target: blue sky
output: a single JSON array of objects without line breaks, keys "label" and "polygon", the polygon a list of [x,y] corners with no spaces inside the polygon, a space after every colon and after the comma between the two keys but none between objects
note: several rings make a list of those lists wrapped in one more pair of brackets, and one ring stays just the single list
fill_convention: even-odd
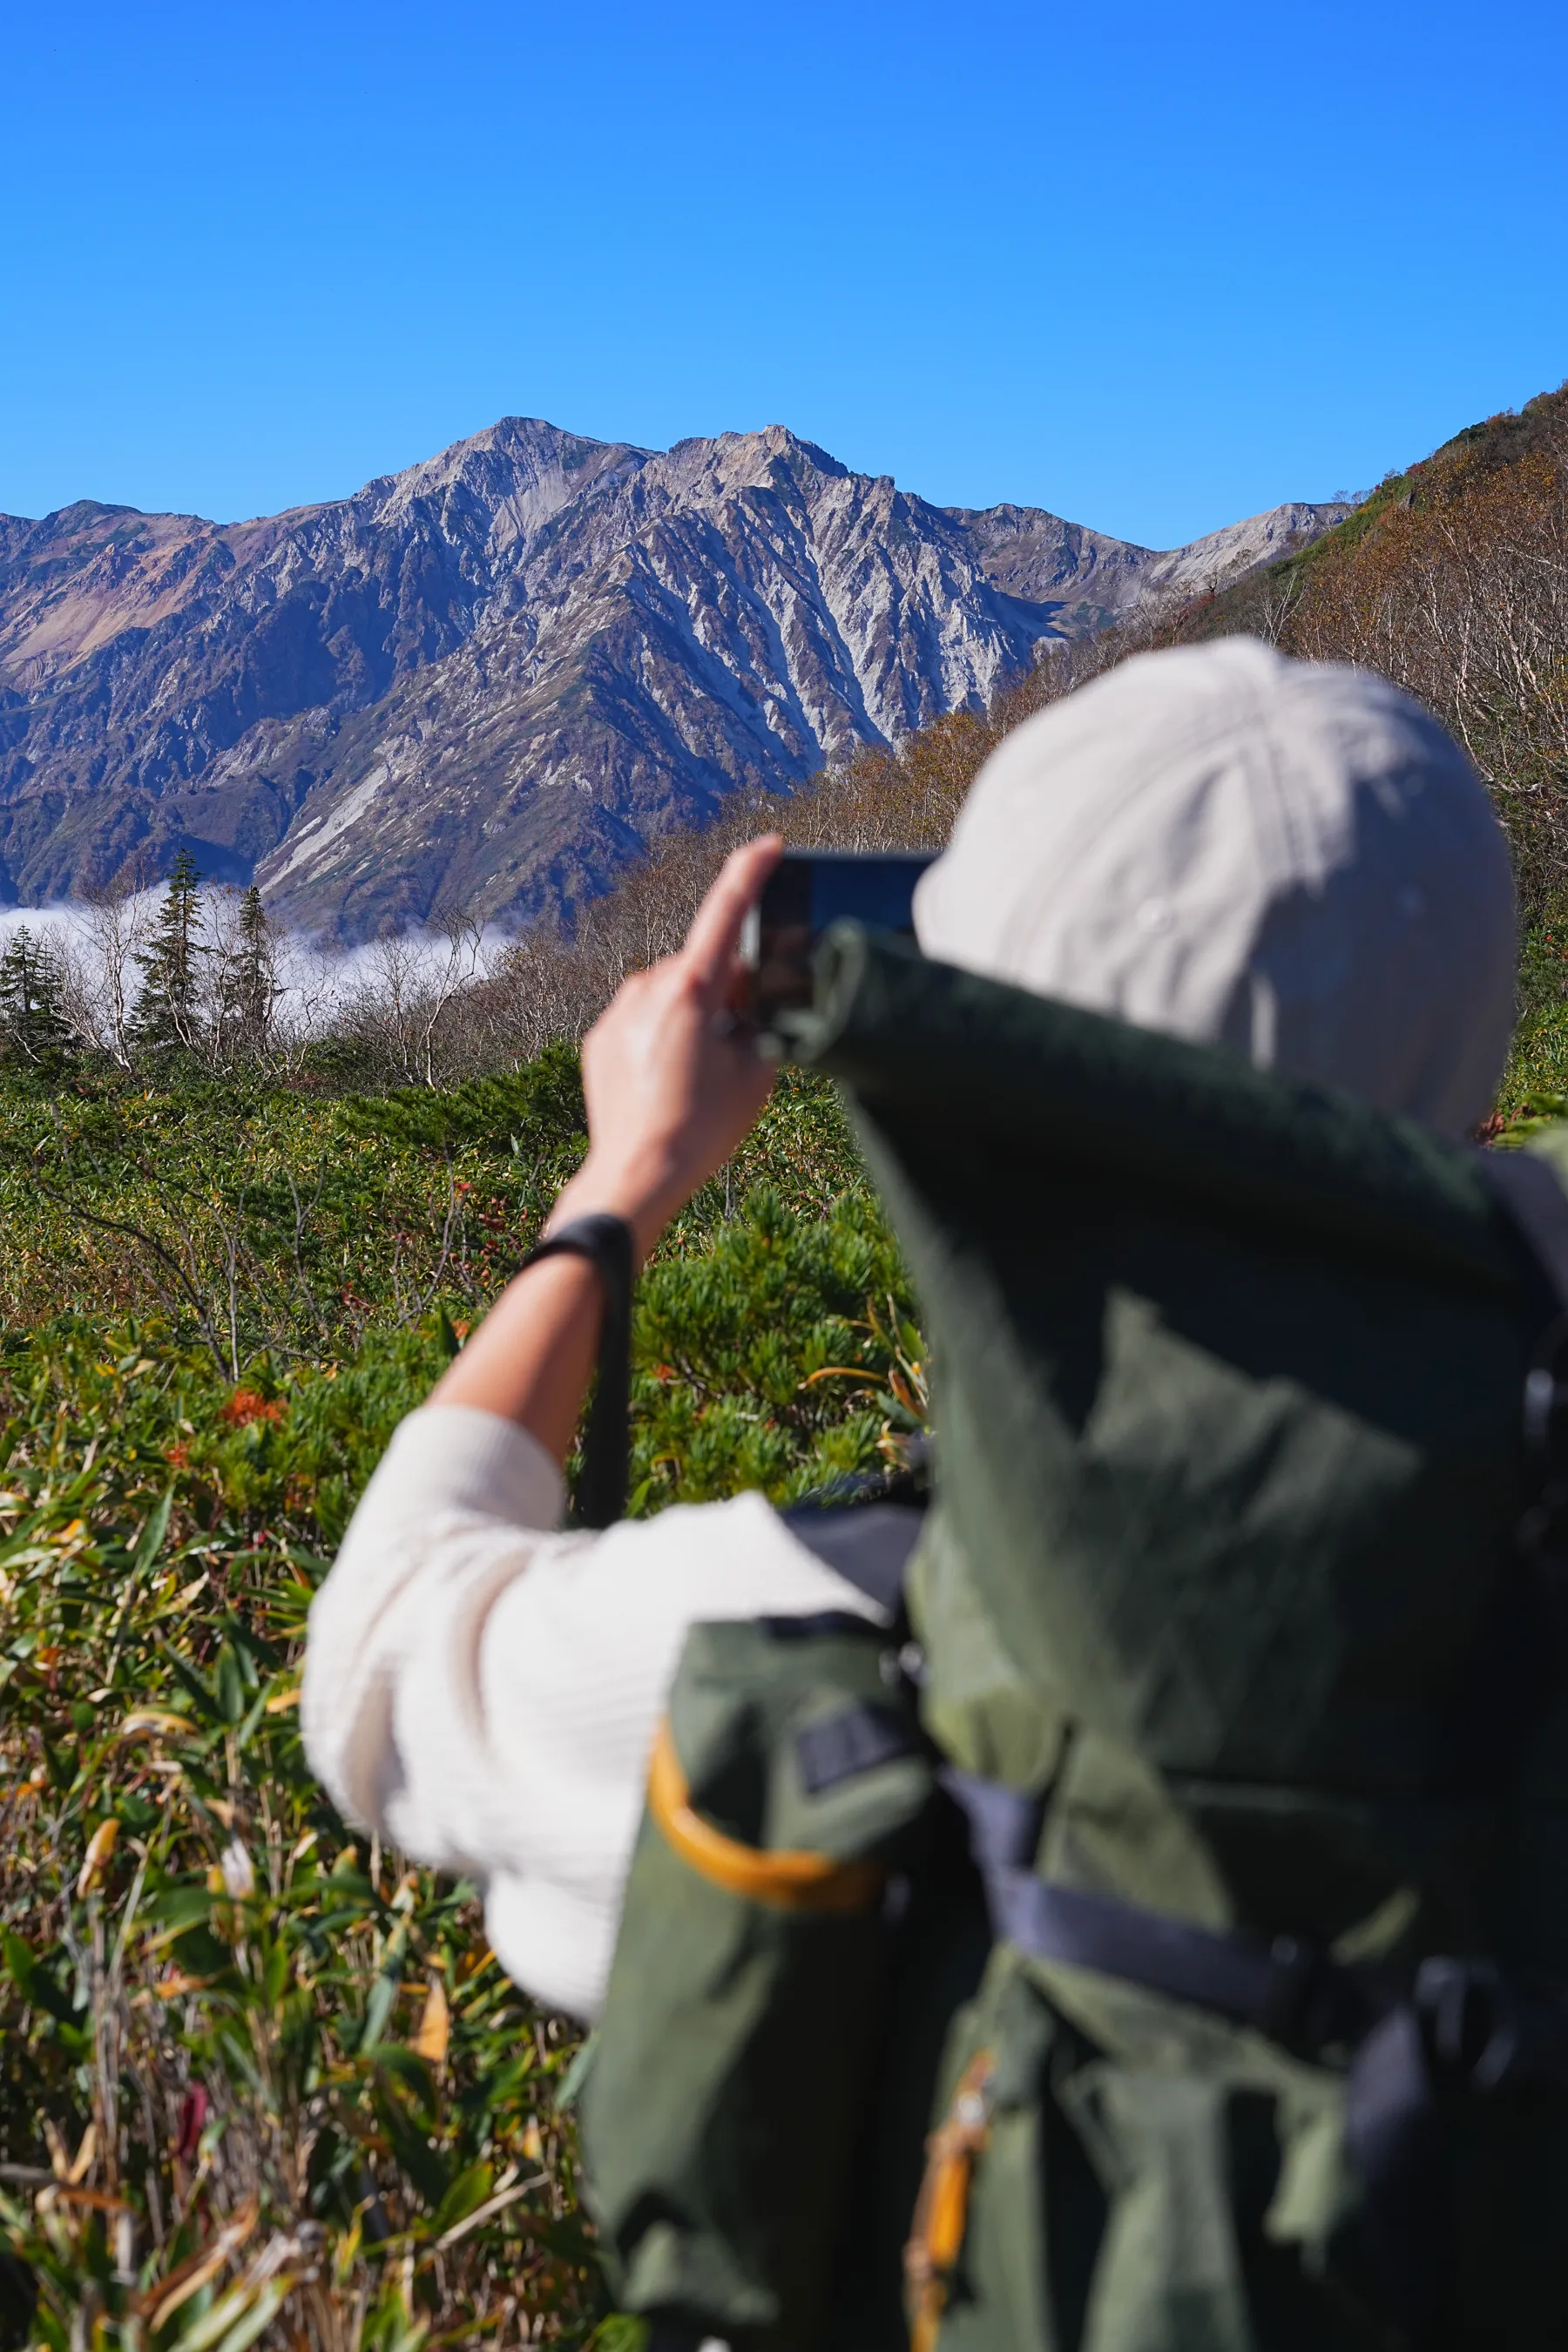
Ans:
[{"label": "blue sky", "polygon": [[346,493],[512,411],[643,445],[782,421],[850,463],[945,503],[1033,502],[1147,544],[1170,545],[1287,498],[1359,488],[1468,424],[1568,376],[1568,7],[1324,1],[1054,9],[1006,0],[850,0],[788,6],[425,0],[15,2],[0,41],[0,201],[8,250],[0,319],[0,509],[37,514],[80,496],[231,518]]}]

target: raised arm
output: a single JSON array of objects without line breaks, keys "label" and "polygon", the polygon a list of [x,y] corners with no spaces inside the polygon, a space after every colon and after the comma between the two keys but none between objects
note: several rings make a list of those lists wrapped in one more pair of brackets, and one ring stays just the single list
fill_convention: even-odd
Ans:
[{"label": "raised arm", "polygon": [[[744,1037],[731,1034],[722,1017],[733,992],[740,927],[780,856],[780,837],[770,835],[732,853],[707,895],[680,951],[626,981],[583,1044],[583,1073],[590,1136],[589,1154],[552,1210],[547,1234],[590,1212],[614,1213],[630,1224],[639,1263],[695,1190],[721,1165],[752,1125],[766,1098],[773,1075]],[[595,1358],[602,1305],[597,1276],[582,1259],[555,1256],[517,1276],[433,1391],[432,1403],[476,1406],[525,1427],[560,1464],[570,1447]]]}]

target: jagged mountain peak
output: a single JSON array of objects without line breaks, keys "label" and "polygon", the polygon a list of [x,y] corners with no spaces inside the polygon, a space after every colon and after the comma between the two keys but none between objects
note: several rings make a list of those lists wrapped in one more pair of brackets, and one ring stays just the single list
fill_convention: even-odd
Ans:
[{"label": "jagged mountain peak", "polygon": [[781,459],[825,480],[846,480],[853,478],[850,469],[817,444],[797,435],[783,425],[773,424],[754,434],[723,437],[756,445],[769,461]]},{"label": "jagged mountain peak", "polygon": [[651,484],[680,501],[700,503],[741,495],[749,488],[775,489],[785,476],[803,485],[815,478],[839,478],[848,470],[815,446],[776,425],[755,431],[732,431],[709,436],[690,436],[672,445],[668,451],[644,453]]},{"label": "jagged mountain peak", "polygon": [[512,487],[559,480],[574,493],[595,478],[607,463],[644,459],[649,454],[623,444],[607,444],[567,432],[542,419],[509,416],[449,446],[432,457],[367,484],[356,498],[374,504],[378,510],[403,508],[422,498],[437,498],[458,485],[479,495],[507,495]]},{"label": "jagged mountain peak", "polygon": [[891,740],[943,711],[979,705],[1051,639],[1103,625],[1141,595],[1236,574],[1325,527],[1339,509],[1288,507],[1162,555],[1024,506],[938,509],[885,476],[860,475],[783,425],[686,439],[665,452],[578,436],[538,417],[509,416],[345,498],[229,525],[81,501],[39,522],[0,517],[0,899],[35,902],[107,877],[129,859],[154,871],[182,841],[217,878],[253,879],[293,919],[346,939],[397,926],[458,901],[489,916],[547,913],[603,885],[653,832],[704,819],[734,789],[786,791],[862,744]]}]

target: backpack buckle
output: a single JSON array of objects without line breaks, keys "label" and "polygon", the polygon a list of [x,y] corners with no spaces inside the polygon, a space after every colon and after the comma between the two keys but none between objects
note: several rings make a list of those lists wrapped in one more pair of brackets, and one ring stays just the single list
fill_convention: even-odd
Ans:
[{"label": "backpack buckle", "polygon": [[1532,1983],[1489,1960],[1435,1956],[1420,1963],[1413,1999],[1431,2060],[1439,2070],[1460,2075],[1481,2094],[1490,2094],[1517,2080],[1568,2080],[1568,2003],[1560,1986]]}]

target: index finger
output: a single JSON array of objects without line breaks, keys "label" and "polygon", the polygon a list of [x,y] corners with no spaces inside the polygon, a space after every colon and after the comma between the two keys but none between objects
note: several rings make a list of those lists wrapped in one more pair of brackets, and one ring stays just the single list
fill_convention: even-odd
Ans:
[{"label": "index finger", "polygon": [[680,955],[705,991],[716,999],[727,986],[743,921],[783,852],[782,835],[771,833],[731,852],[700,906]]}]

